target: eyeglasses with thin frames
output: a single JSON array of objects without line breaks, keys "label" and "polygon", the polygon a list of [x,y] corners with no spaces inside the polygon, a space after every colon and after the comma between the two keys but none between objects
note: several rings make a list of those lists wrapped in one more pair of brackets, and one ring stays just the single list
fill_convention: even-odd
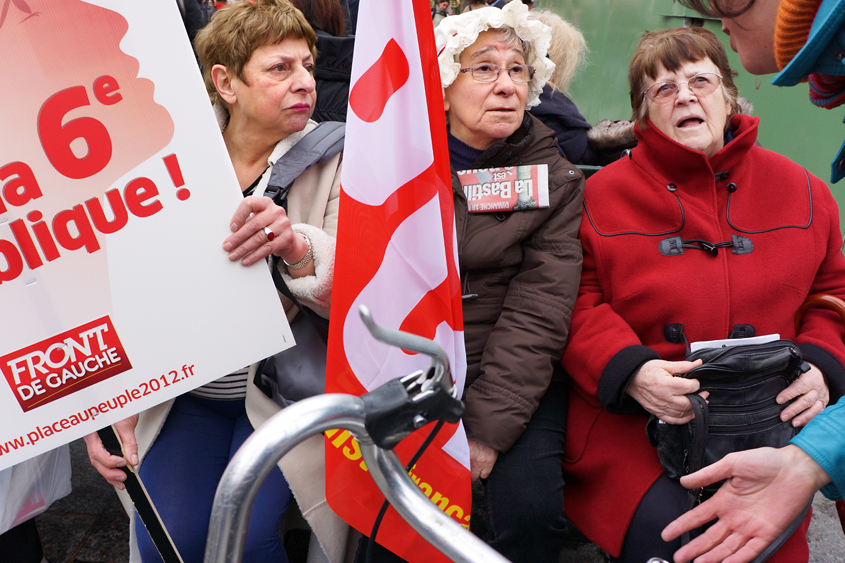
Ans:
[{"label": "eyeglasses with thin frames", "polygon": [[[667,103],[675,100],[680,91],[680,86],[683,82],[679,83],[671,81],[666,81],[653,84],[642,92],[651,100],[657,103]],[[720,75],[710,72],[696,74],[686,82],[691,92],[697,95],[705,96],[715,91],[720,84],[722,79]]]},{"label": "eyeglasses with thin frames", "polygon": [[471,72],[473,79],[479,82],[493,82],[497,80],[502,70],[506,70],[509,76],[514,83],[527,83],[531,81],[535,73],[535,68],[527,64],[513,65],[505,69],[490,63],[479,63],[471,67],[460,69],[461,73]]}]

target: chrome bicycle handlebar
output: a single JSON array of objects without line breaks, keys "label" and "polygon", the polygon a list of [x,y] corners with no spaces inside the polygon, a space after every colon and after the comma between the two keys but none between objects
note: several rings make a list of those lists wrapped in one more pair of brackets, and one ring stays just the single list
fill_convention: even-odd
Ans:
[{"label": "chrome bicycle handlebar", "polygon": [[415,429],[435,419],[457,422],[463,406],[457,399],[446,354],[437,344],[425,338],[377,326],[366,307],[362,307],[361,316],[373,336],[382,342],[427,355],[432,359],[428,369],[390,382],[361,397],[342,394],[327,394],[299,401],[276,414],[252,434],[231,460],[218,485],[210,521],[205,563],[241,563],[247,526],[251,508],[260,485],[283,456],[309,436],[332,429],[347,429],[359,443],[364,460],[374,481],[400,515],[425,539],[453,561],[460,563],[508,563],[505,558],[444,513],[429,500],[409,477],[392,447]]}]

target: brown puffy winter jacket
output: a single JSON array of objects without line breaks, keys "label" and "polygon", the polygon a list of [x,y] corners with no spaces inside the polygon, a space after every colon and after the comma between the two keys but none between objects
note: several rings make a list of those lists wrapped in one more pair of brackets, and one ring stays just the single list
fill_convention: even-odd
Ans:
[{"label": "brown puffy winter jacket", "polygon": [[582,253],[577,237],[581,220],[584,180],[580,171],[559,155],[554,132],[526,113],[522,126],[504,142],[495,144],[481,155],[472,168],[486,168],[544,163],[548,165],[549,208],[524,211],[468,214],[466,198],[454,170],[452,177],[462,288],[467,367],[464,422],[469,438],[502,452],[507,451],[522,433],[546,390],[565,347],[571,314],[579,285]]}]

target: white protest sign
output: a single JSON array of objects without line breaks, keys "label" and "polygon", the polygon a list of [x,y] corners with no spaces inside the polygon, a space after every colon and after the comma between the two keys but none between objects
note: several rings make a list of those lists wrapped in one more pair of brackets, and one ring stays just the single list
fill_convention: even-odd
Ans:
[{"label": "white protest sign", "polygon": [[131,2],[120,0],[6,0],[0,13],[0,75],[4,80],[0,124],[0,274],[0,469],[58,446],[215,379],[292,345],[292,336],[265,265],[246,267],[229,261],[222,248],[230,218],[242,196],[174,0]]}]

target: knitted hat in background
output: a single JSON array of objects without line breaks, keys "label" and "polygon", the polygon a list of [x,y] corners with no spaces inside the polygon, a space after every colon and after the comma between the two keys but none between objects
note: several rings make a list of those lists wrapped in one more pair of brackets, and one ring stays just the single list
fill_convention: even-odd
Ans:
[{"label": "knitted hat in background", "polygon": [[813,21],[821,0],[780,0],[776,21],[774,43],[776,61],[779,69],[783,69],[801,49],[807,41]]},{"label": "knitted hat in background", "polygon": [[[811,28],[820,4],[822,0],[780,0],[775,29],[774,45],[777,64],[780,69],[786,67],[807,42]],[[804,79],[810,84],[809,92],[811,101],[814,105],[829,109],[845,104],[845,76],[835,76],[813,73]]]},{"label": "knitted hat in background", "polygon": [[810,100],[816,106],[828,109],[832,109],[845,103],[845,76],[836,76],[813,73],[808,76]]}]

